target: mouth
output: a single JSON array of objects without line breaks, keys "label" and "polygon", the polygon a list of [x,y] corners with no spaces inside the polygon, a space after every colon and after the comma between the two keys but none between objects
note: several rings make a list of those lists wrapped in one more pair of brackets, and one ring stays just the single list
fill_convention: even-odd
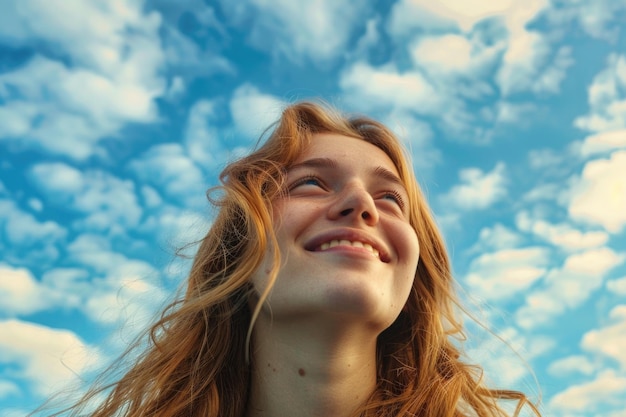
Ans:
[{"label": "mouth", "polygon": [[317,236],[305,245],[306,250],[314,252],[322,252],[330,250],[337,247],[344,247],[370,254],[375,258],[385,263],[389,263],[391,258],[383,243],[379,241],[375,238],[366,234],[361,231],[353,229],[336,230],[328,231]]},{"label": "mouth", "polygon": [[330,241],[323,243],[316,248],[315,251],[324,251],[337,246],[350,246],[364,249],[370,252],[376,258],[380,259],[380,252],[371,245],[369,243],[358,241],[340,240],[334,239]]}]

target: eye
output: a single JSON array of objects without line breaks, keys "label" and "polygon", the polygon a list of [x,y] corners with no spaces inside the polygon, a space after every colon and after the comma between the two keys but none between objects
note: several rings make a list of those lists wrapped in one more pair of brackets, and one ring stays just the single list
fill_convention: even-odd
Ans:
[{"label": "eye", "polygon": [[404,208],[405,204],[403,196],[398,191],[392,190],[388,190],[390,191],[386,191],[382,194],[381,198],[386,200],[390,200],[394,202],[402,209]]},{"label": "eye", "polygon": [[323,188],[323,184],[321,180],[317,177],[316,176],[308,175],[297,180],[292,183],[289,188],[290,191],[297,187],[307,185],[316,186],[322,188]]}]

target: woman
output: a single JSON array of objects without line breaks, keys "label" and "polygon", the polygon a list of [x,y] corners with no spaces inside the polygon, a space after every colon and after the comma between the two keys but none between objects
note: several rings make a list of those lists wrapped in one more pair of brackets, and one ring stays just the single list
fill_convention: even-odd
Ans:
[{"label": "woman", "polygon": [[449,263],[444,244],[402,148],[392,133],[378,122],[365,118],[346,119],[330,109],[308,102],[289,106],[264,145],[248,156],[227,166],[221,175],[220,197],[212,201],[220,210],[195,257],[184,298],[173,304],[151,330],[151,344],[132,368],[118,382],[92,392],[72,410],[77,413],[90,400],[111,389],[92,416],[429,416],[504,416],[499,400],[515,400],[518,412],[525,406],[540,415],[524,394],[514,391],[488,389],[481,384],[481,368],[461,362],[460,353],[450,339],[463,337],[461,324],[454,314],[455,297]]}]

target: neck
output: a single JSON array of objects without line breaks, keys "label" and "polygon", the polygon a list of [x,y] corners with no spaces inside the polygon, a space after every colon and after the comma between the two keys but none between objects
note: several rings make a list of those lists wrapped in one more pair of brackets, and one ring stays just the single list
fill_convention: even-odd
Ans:
[{"label": "neck", "polygon": [[330,325],[297,320],[282,322],[262,314],[255,325],[253,342],[251,388],[246,417],[276,417],[289,416],[314,417],[349,417],[370,397],[374,391],[376,383],[376,331],[359,324],[352,326],[340,320]]}]

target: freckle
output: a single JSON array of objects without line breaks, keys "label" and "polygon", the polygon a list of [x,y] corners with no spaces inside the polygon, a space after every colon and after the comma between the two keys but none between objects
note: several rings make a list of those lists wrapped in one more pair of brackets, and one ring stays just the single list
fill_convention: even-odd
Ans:
[{"label": "freckle", "polygon": [[301,368],[298,371],[299,375],[301,376],[305,376],[305,370]]},{"label": "freckle", "polygon": [[276,372],[276,368],[272,368],[273,372]]}]

